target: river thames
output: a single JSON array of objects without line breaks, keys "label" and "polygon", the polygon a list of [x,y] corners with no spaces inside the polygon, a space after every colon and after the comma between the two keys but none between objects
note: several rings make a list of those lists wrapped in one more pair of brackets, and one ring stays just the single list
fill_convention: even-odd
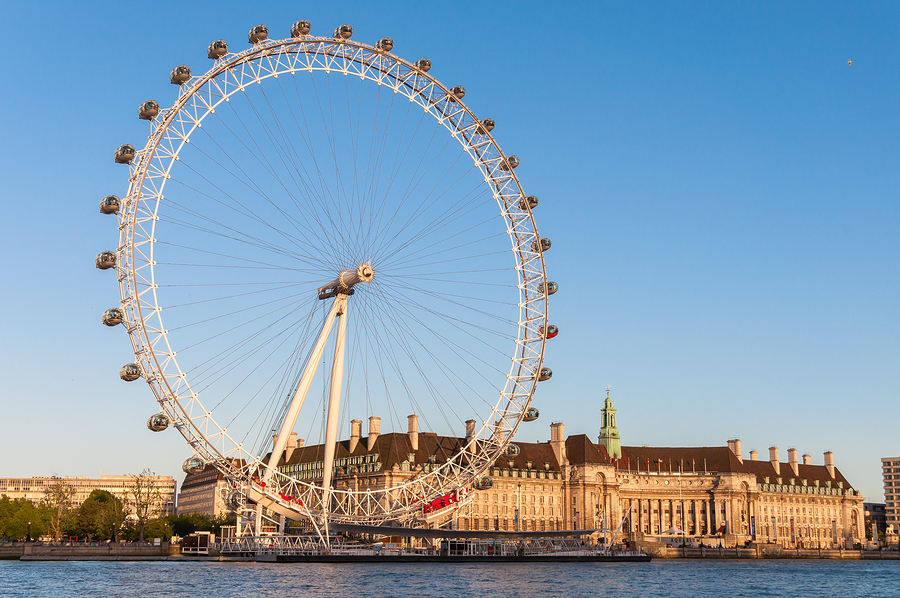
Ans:
[{"label": "river thames", "polygon": [[724,561],[658,560],[648,564],[396,564],[286,564],[187,562],[0,562],[0,595],[7,597],[112,596],[254,596],[266,597],[367,595],[377,597],[444,596],[513,596],[696,597],[842,597],[895,598],[900,595],[900,561]]}]

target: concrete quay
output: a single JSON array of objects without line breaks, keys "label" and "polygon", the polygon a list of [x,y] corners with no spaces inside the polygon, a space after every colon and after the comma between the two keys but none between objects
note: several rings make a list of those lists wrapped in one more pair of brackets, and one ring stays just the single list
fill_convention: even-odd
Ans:
[{"label": "concrete quay", "polygon": [[721,559],[795,559],[826,560],[900,560],[900,553],[896,549],[886,550],[805,549],[760,545],[749,547],[672,547],[664,544],[642,543],[640,549],[655,558]]}]

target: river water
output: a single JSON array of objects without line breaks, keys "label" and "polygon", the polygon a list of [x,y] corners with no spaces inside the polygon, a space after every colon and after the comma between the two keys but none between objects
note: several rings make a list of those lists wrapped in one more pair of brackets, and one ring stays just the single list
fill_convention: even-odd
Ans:
[{"label": "river water", "polygon": [[900,598],[900,561],[660,560],[649,563],[589,564],[548,563],[444,564],[285,564],[190,562],[34,562],[0,561],[0,597],[116,596],[139,597],[206,596],[286,597],[301,596],[441,597],[482,596],[663,597],[779,597]]}]

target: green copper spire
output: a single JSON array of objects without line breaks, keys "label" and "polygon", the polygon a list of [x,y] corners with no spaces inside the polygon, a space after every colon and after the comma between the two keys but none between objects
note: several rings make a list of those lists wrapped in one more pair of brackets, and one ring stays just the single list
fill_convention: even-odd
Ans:
[{"label": "green copper spire", "polygon": [[608,455],[614,459],[620,459],[622,454],[621,449],[620,437],[616,423],[616,410],[609,395],[609,387],[607,387],[607,395],[601,413],[601,427],[598,442],[605,447]]}]

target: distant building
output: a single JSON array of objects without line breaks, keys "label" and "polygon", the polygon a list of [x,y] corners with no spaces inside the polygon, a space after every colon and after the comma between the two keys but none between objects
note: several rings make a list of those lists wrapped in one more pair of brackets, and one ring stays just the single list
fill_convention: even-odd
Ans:
[{"label": "distant building", "polygon": [[870,526],[874,525],[876,534],[873,534],[872,540],[878,540],[877,534],[884,534],[887,528],[886,519],[886,505],[883,503],[876,503],[864,502],[864,513],[868,527],[866,531],[868,535],[872,531]]},{"label": "distant building", "polygon": [[894,532],[900,533],[900,457],[882,458],[883,483],[885,499],[885,511],[886,525],[889,526],[893,525]]},{"label": "distant building", "polygon": [[[51,486],[60,484],[74,487],[73,506],[78,508],[94,490],[104,490],[123,500],[127,500],[126,491],[133,476],[123,475],[121,476],[102,476],[94,478],[76,476],[70,477],[0,478],[0,495],[8,495],[11,499],[24,498],[37,505],[44,499],[46,490]],[[159,507],[162,515],[175,514],[175,479],[170,476],[149,476],[161,494],[161,503]]]},{"label": "distant building", "polygon": [[187,474],[182,484],[178,497],[177,511],[179,515],[186,514],[200,513],[215,517],[228,510],[224,502],[228,492],[228,484],[224,477],[211,463],[201,472],[194,474]]},{"label": "distant building", "polygon": [[[516,442],[520,454],[498,458],[487,473],[494,479],[492,489],[468,493],[466,504],[454,515],[454,523],[459,529],[536,531],[562,529],[617,529],[622,522],[619,540],[740,544],[751,541],[774,543],[788,547],[849,547],[865,541],[863,498],[834,465],[832,452],[824,453],[824,465],[812,465],[809,454],[798,460],[796,449],[788,449],[788,463],[780,462],[778,447],[769,448],[769,461],[759,461],[757,451],[751,451],[749,460],[743,458],[740,439],[721,447],[621,447],[611,398],[607,397],[601,412],[602,422],[598,445],[584,435],[564,437],[564,423],[551,423],[549,443]],[[449,437],[417,432],[416,415],[411,415],[408,433],[380,434],[380,418],[370,417],[368,439],[361,435],[362,421],[351,421],[351,439],[337,442],[334,487],[372,490],[392,486],[437,467],[470,444],[475,422],[467,422],[466,437]],[[321,482],[324,446],[306,446],[293,435],[276,464],[279,471],[306,481]]]}]

